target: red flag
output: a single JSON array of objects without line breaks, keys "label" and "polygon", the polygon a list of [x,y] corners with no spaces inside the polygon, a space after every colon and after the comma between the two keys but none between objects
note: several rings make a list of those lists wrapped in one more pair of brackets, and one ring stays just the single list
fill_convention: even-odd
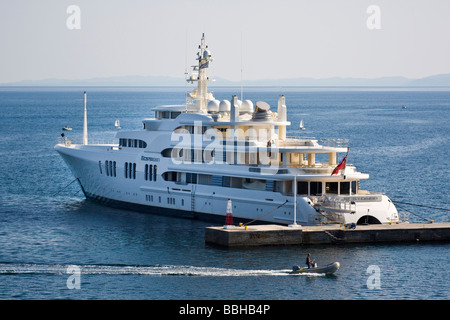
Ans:
[{"label": "red flag", "polygon": [[346,165],[346,164],[348,153],[347,153],[345,157],[342,160],[335,168],[331,174],[331,176],[338,173],[341,169],[345,169]]}]

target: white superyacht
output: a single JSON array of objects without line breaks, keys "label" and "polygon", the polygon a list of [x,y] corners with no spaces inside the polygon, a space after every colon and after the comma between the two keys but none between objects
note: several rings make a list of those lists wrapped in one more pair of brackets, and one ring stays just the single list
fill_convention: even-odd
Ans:
[{"label": "white superyacht", "polygon": [[368,174],[358,172],[354,166],[347,163],[348,141],[341,139],[322,139],[286,136],[286,127],[291,124],[287,119],[287,109],[284,95],[279,96],[276,112],[264,101],[239,101],[235,95],[229,100],[218,101],[207,89],[209,65],[213,60],[203,35],[197,56],[198,61],[187,81],[198,85],[186,98],[186,104],[180,105],[160,106],[153,109],[155,117],[142,120],[144,129],[137,131],[119,130],[116,135],[117,144],[88,144],[86,102],[82,144],[74,144],[66,137],[59,140],[55,148],[66,162],[87,198],[109,205],[118,206],[158,214],[224,221],[228,200],[232,200],[232,212],[235,222],[253,221],[291,225],[316,225],[326,222],[350,224],[371,224],[399,222],[399,215],[392,201],[384,194],[359,189],[359,180],[369,178]]}]

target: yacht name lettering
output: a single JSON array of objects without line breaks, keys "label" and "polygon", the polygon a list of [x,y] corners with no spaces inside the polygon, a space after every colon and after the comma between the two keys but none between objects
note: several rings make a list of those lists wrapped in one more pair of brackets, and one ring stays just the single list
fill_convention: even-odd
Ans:
[{"label": "yacht name lettering", "polygon": [[382,200],[381,197],[377,196],[352,196],[351,199],[353,201],[366,202],[366,201],[370,202],[375,201],[380,201]]},{"label": "yacht name lettering", "polygon": [[158,162],[161,160],[158,158],[151,157],[141,156],[141,160],[144,161],[153,161]]}]

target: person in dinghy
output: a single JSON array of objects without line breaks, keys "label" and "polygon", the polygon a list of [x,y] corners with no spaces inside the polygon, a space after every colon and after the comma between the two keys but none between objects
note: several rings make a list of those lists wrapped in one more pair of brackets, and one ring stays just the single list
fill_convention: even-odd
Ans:
[{"label": "person in dinghy", "polygon": [[306,264],[308,268],[309,269],[313,267],[317,267],[317,264],[311,259],[311,255],[312,254],[308,253],[306,259]]}]

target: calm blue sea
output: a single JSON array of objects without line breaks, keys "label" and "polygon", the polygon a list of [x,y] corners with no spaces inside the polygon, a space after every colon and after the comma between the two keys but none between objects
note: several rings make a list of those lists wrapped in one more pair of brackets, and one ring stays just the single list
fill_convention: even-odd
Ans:
[{"label": "calm blue sea", "polygon": [[[74,178],[53,147],[66,124],[74,129],[67,134],[72,140],[81,142],[83,113],[83,88],[0,88],[0,299],[161,299],[174,300],[195,299],[305,300],[312,299],[450,299],[450,243],[416,243],[400,245],[351,245],[268,247],[245,249],[224,249],[204,244],[204,229],[209,223],[145,214],[105,207],[86,200],[76,182],[63,190]],[[394,200],[421,205],[450,209],[448,193],[450,189],[449,152],[450,90],[417,89],[257,88],[245,88],[244,99],[263,100],[276,109],[278,94],[285,94],[288,107],[288,118],[293,124],[287,135],[298,135],[298,124],[302,118],[307,129],[302,134],[315,137],[346,138],[350,140],[349,162],[363,172],[370,174],[371,178],[361,182],[361,188],[384,192]],[[88,88],[88,117],[90,141],[112,140],[115,134],[114,121],[120,118],[122,130],[142,128],[141,119],[153,116],[151,108],[159,104],[184,104],[185,87],[179,88]],[[292,266],[303,263],[308,252],[321,264],[340,260],[341,268],[334,277],[295,275],[286,275]],[[401,205],[412,213],[409,221],[416,222],[432,219],[437,222],[449,221],[448,211]],[[230,99],[232,94],[240,95],[240,88],[216,88],[212,89],[217,99]],[[70,265],[81,272],[68,273]]]}]

